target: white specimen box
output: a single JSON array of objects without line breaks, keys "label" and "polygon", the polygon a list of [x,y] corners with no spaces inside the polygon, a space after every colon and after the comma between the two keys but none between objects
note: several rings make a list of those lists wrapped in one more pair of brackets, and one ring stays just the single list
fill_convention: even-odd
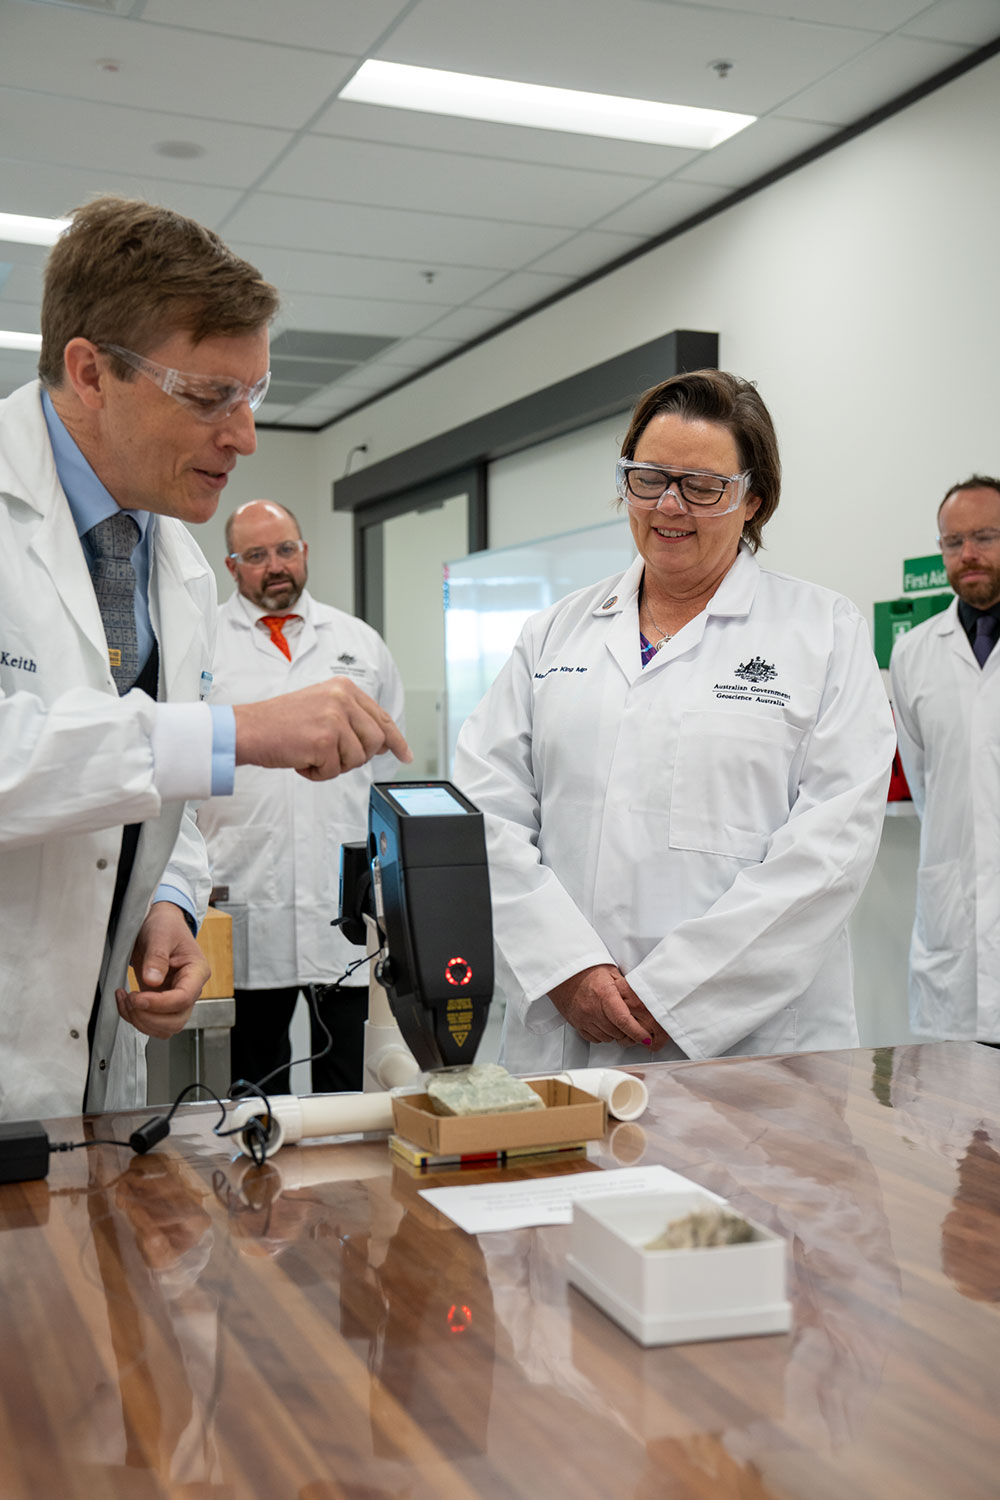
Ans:
[{"label": "white specimen box", "polygon": [[755,1238],[744,1243],[700,1248],[649,1250],[643,1247],[663,1233],[667,1224],[692,1212],[730,1207],[722,1199],[692,1184],[690,1188],[640,1194],[603,1196],[574,1203],[567,1278],[643,1346],[784,1332],[791,1326],[791,1308],[786,1296],[786,1245],[783,1239],[749,1219]]}]

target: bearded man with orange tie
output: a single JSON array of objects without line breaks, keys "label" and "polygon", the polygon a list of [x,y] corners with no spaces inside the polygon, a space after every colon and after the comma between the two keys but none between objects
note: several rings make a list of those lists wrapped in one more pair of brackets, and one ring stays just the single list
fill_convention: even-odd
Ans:
[{"label": "bearded man with orange tie", "polygon": [[[360,966],[339,991],[326,995],[324,990],[360,955],[330,923],[337,916],[340,844],[367,838],[369,787],[399,774],[395,757],[385,754],[329,783],[317,783],[290,772],[237,767],[233,796],[201,803],[197,821],[207,843],[217,904],[232,913],[236,1018],[231,1035],[232,1077],[256,1082],[276,1068],[282,1069],[268,1085],[268,1093],[289,1092],[289,1026],[301,989],[310,1001],[312,1052],[322,1049],[325,1039],[316,1019],[317,1008],[334,1041],[329,1054],[313,1063],[312,1084],[314,1093],[362,1088],[363,1026],[367,1011],[368,967]],[[238,508],[226,524],[227,566],[236,583],[235,593],[218,610],[218,638],[209,703],[234,705],[341,676],[350,677],[402,726],[404,696],[399,673],[384,642],[372,628],[343,611],[316,601],[307,590],[308,548],[292,511],[272,501],[254,500]]]}]

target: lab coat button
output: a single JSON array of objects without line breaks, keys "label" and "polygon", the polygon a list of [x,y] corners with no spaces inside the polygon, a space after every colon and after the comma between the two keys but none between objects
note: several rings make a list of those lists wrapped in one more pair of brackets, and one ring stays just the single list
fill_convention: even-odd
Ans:
[{"label": "lab coat button", "polygon": [[101,1059],[99,1064],[99,1068],[102,1072],[106,1069],[107,1064],[105,1059]]},{"label": "lab coat button", "polygon": [[98,870],[103,870],[107,868],[108,861],[104,857],[97,859],[96,866]]},{"label": "lab coat button", "polygon": [[70,1034],[71,1038],[75,1040],[79,1038],[80,1032],[76,1029],[71,1029]]}]

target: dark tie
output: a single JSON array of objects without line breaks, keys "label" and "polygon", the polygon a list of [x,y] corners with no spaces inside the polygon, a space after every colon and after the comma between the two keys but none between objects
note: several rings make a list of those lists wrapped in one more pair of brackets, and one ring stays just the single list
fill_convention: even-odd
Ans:
[{"label": "dark tie", "polygon": [[100,522],[85,534],[89,566],[107,640],[111,671],[120,695],[128,691],[136,680],[139,670],[135,609],[136,575],[130,558],[140,536],[138,524],[130,514],[119,511]]},{"label": "dark tie", "polygon": [[973,652],[980,666],[983,667],[996,641],[1000,622],[994,615],[986,613],[979,616],[976,621],[975,635],[972,644]]}]

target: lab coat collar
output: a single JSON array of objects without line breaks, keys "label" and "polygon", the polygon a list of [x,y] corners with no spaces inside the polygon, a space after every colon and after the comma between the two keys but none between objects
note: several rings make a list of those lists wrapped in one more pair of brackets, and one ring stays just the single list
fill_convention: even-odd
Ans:
[{"label": "lab coat collar", "polygon": [[187,586],[190,581],[208,575],[207,565],[189,545],[179,545],[184,527],[178,520],[157,515],[151,517],[151,541],[150,574],[148,593],[150,616],[161,654],[160,677],[165,689],[158,696],[169,699],[182,696],[182,674],[192,641],[205,627],[204,612]]},{"label": "lab coat collar", "polygon": [[[230,597],[221,608],[223,614],[235,628],[249,631],[253,646],[262,651],[270,653],[272,646],[270,636],[257,628],[257,622],[266,615],[273,613],[257,605],[235,589]],[[300,657],[315,646],[317,642],[315,626],[316,608],[308,589],[304,588],[297,603],[288,613],[301,616],[303,621],[303,628],[296,645],[295,659]]]},{"label": "lab coat collar", "polygon": [[60,483],[42,406],[40,382],[36,381],[17,390],[3,402],[0,414],[0,490],[41,518],[28,537],[27,548],[52,578],[66,611],[96,653],[95,670],[100,667],[102,679],[107,673],[106,639],[94,589],[68,501]]},{"label": "lab coat collar", "polygon": [[931,623],[933,632],[945,641],[953,654],[963,665],[964,669],[975,672],[977,677],[981,680],[997,671],[997,662],[1000,658],[1000,648],[995,647],[982,668],[976,659],[970,642],[958,613],[958,600],[957,595],[947,609],[934,616]]},{"label": "lab coat collar", "polygon": [[742,541],[736,559],[705,609],[668,643],[646,667],[642,667],[639,642],[638,595],[645,561],[639,556],[615,585],[604,589],[601,601],[592,612],[594,617],[613,617],[607,640],[608,649],[630,682],[655,671],[669,661],[691,649],[700,642],[709,616],[740,617],[749,614],[759,583],[760,569],[753,554]]}]

